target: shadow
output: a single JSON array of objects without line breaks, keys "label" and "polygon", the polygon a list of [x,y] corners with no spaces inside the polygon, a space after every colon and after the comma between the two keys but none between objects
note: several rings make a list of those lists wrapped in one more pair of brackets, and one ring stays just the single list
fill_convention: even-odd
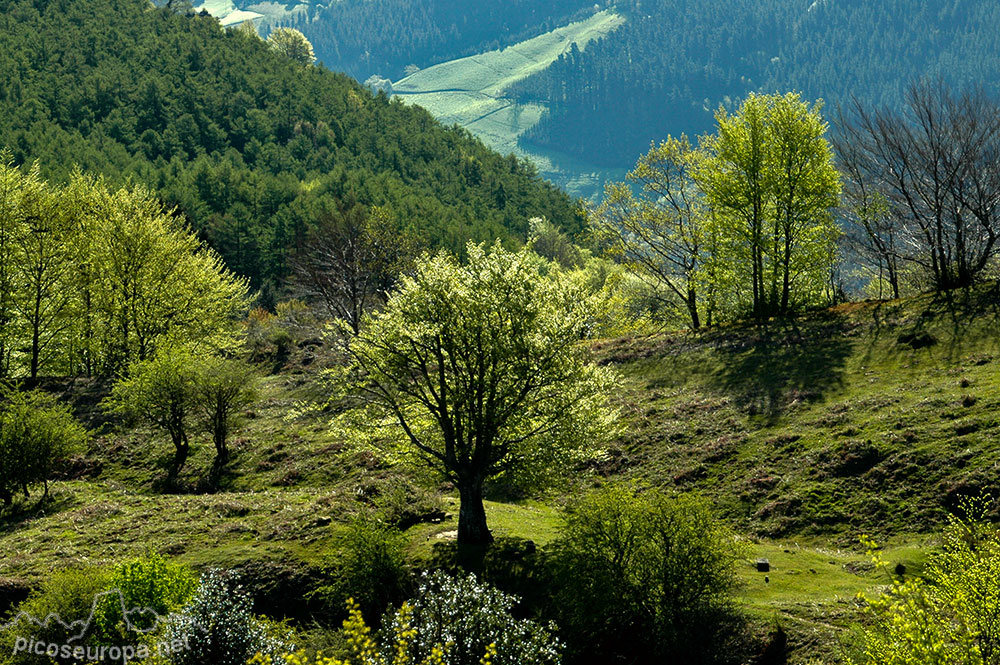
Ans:
[{"label": "shadow", "polygon": [[776,320],[751,328],[741,328],[732,332],[716,332],[706,339],[720,362],[709,375],[709,386],[733,399],[736,404],[752,415],[774,420],[790,406],[819,399],[842,384],[845,362],[852,352],[855,326],[846,315],[827,311],[808,315],[808,319],[796,320],[792,319]]},{"label": "shadow", "polygon": [[954,362],[971,352],[980,350],[981,335],[974,329],[1000,325],[1000,281],[991,284],[924,295],[925,305],[907,310],[903,301],[877,303],[872,309],[870,344],[865,356],[866,361],[872,357],[878,344],[888,345],[887,354],[900,356],[920,349],[932,349],[945,361]]},{"label": "shadow", "polygon": [[8,507],[0,506],[0,537],[12,534],[28,522],[35,519],[62,512],[79,505],[79,501],[70,493],[51,494],[46,496],[40,494],[36,497],[26,498],[21,495],[15,499],[12,505]]}]

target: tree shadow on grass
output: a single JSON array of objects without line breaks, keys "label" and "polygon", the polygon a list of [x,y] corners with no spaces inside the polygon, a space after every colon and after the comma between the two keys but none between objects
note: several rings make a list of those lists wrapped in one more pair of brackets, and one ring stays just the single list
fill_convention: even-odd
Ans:
[{"label": "tree shadow on grass", "polygon": [[1000,282],[967,289],[957,289],[931,295],[921,307],[907,311],[904,304],[897,302],[878,303],[872,309],[870,325],[872,330],[866,358],[872,358],[880,342],[885,348],[880,352],[891,356],[907,354],[924,349],[931,349],[943,361],[956,362],[971,352],[981,352],[982,335],[977,333],[976,328],[997,327],[1000,323]]},{"label": "tree shadow on grass", "polygon": [[29,498],[24,498],[22,494],[16,498],[11,506],[7,507],[0,505],[0,537],[11,534],[32,520],[65,511],[80,504],[80,502],[72,492],[61,491],[57,493],[51,491],[48,496],[43,496],[40,492]]},{"label": "tree shadow on grass", "polygon": [[736,334],[716,334],[711,346],[718,360],[717,369],[709,374],[709,386],[729,396],[739,406],[755,416],[762,416],[773,422],[789,407],[799,403],[815,401],[842,384],[845,364],[853,349],[855,325],[844,315],[832,311],[812,315],[806,320],[776,320],[751,330],[743,329]]}]

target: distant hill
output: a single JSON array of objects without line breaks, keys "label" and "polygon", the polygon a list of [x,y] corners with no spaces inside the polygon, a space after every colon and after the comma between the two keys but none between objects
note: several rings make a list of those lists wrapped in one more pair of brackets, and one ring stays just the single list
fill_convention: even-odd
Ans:
[{"label": "distant hill", "polygon": [[264,42],[244,32],[226,32],[212,16],[184,16],[139,0],[0,0],[0,146],[10,146],[18,162],[39,159],[46,178],[64,179],[76,165],[118,181],[129,177],[149,185],[188,216],[194,226],[223,256],[230,267],[261,285],[278,281],[286,274],[286,256],[305,240],[323,210],[380,204],[429,245],[461,249],[467,240],[514,239],[525,235],[528,217],[543,214],[571,231],[582,223],[570,198],[539,178],[531,164],[492,152],[462,129],[445,129],[425,111],[371,93],[349,77],[317,67],[303,67],[269,50]]},{"label": "distant hill", "polygon": [[525,147],[551,149],[610,166],[627,166],[649,147],[650,140],[684,132],[694,135],[712,128],[714,110],[753,91],[800,91],[808,99],[824,98],[830,111],[856,97],[867,105],[898,105],[909,82],[922,77],[939,78],[959,85],[982,84],[996,91],[1000,76],[1000,4],[987,0],[951,0],[942,3],[919,0],[888,0],[873,3],[860,0],[622,0],[614,6],[629,19],[622,28],[582,52],[567,54],[550,68],[512,86],[508,93],[521,103],[546,102],[551,113],[522,137]]},{"label": "distant hill", "polygon": [[[518,140],[523,154],[545,155],[536,162],[565,187],[585,173],[607,168],[606,177],[634,164],[637,156],[666,134],[699,134],[712,128],[713,114],[720,104],[731,105],[751,91],[799,91],[809,99],[824,98],[829,114],[855,96],[867,105],[897,105],[908,82],[919,77],[939,77],[957,84],[979,83],[995,87],[1000,75],[1000,4],[986,0],[888,0],[873,3],[860,0],[619,0],[615,2],[529,1],[475,3],[475,17],[467,4],[451,0],[341,0],[324,9],[317,6],[284,20],[306,32],[324,63],[364,80],[373,73],[397,82],[408,64],[421,68],[480,54],[537,36],[590,14],[596,9],[608,9],[626,18],[626,24],[600,41],[567,53],[550,67],[499,91],[506,104],[517,103],[529,111],[546,106],[548,114],[526,131],[522,122],[502,140]],[[496,127],[468,124],[469,130],[488,139]],[[553,173],[546,162],[564,163],[563,172]]]},{"label": "distant hill", "polygon": [[347,72],[362,81],[374,74],[396,81],[408,73],[407,66],[422,68],[445,61],[501,48],[541,34],[593,13],[594,0],[480,0],[472,4],[463,0],[339,0],[324,7],[318,6],[282,21],[299,29],[312,41],[318,58],[331,69]]}]

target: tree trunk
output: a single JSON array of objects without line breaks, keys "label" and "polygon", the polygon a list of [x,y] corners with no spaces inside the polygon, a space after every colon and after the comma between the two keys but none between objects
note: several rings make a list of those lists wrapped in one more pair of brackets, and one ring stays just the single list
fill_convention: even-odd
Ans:
[{"label": "tree trunk", "polygon": [[483,482],[480,478],[462,483],[459,487],[460,499],[460,505],[457,542],[461,545],[481,545],[493,542],[493,538],[488,528],[483,501]]},{"label": "tree trunk", "polygon": [[698,309],[698,304],[696,290],[694,286],[688,286],[687,305],[691,319],[693,330],[700,330],[700,319]]}]

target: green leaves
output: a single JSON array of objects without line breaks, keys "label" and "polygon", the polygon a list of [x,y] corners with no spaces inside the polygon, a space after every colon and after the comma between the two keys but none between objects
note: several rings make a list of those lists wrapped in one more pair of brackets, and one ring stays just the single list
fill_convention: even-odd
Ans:
[{"label": "green leaves", "polygon": [[705,141],[709,157],[699,163],[695,176],[713,211],[713,231],[721,249],[716,257],[717,276],[732,290],[740,289],[737,306],[744,305],[759,319],[786,313],[791,309],[819,301],[825,293],[839,233],[830,211],[838,202],[841,181],[833,163],[833,153],[825,137],[827,126],[820,114],[820,102],[810,107],[795,92],[784,95],[749,95],[734,116],[722,109],[717,114],[718,133]]},{"label": "green leaves", "polygon": [[84,445],[88,436],[86,429],[76,421],[68,407],[58,402],[54,396],[38,391],[22,391],[0,385],[0,498],[5,506],[10,504],[14,493],[20,490],[27,496],[29,486],[38,483],[47,483],[57,463]]},{"label": "green leaves", "polygon": [[[865,610],[866,624],[859,647],[864,655],[848,662],[884,665],[995,665],[1000,662],[1000,539],[995,526],[986,521],[985,502],[981,500],[967,502],[968,518],[952,517],[943,537],[941,549],[933,554],[921,576],[894,580],[888,591],[878,596],[862,598],[869,603]],[[875,561],[888,569],[886,562],[876,556]]]},{"label": "green leaves", "polygon": [[382,311],[367,318],[360,334],[347,343],[358,374],[356,388],[376,411],[374,423],[389,417],[398,425],[408,448],[444,476],[480,497],[485,479],[504,475],[524,481],[539,481],[583,451],[595,452],[612,423],[603,399],[612,382],[611,373],[588,363],[580,343],[591,320],[586,300],[563,275],[544,276],[542,263],[530,251],[508,252],[498,243],[490,249],[471,243],[467,246],[468,262],[462,266],[451,254],[425,255],[412,276],[405,277]]}]

